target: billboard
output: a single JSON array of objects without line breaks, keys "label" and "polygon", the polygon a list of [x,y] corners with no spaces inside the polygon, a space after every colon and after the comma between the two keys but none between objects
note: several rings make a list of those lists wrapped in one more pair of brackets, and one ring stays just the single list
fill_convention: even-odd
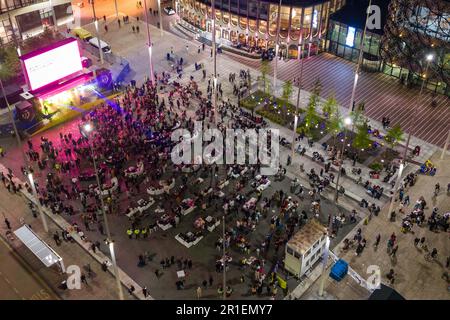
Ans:
[{"label": "billboard", "polygon": [[81,60],[79,48],[77,40],[73,38],[63,40],[51,45],[31,52],[21,56],[22,67],[30,92],[40,91],[53,85],[56,85],[80,73],[83,68]]}]

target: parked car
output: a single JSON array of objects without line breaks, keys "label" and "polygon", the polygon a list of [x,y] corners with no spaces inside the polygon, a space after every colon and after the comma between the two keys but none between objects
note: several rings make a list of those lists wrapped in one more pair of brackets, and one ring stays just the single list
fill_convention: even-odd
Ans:
[{"label": "parked car", "polygon": [[[100,44],[103,52],[106,53],[111,53],[111,48],[107,43],[102,40],[100,40]],[[98,46],[99,42],[98,38],[94,37],[89,40],[89,44],[94,47],[98,49]]]},{"label": "parked car", "polygon": [[88,31],[80,27],[77,27],[73,29],[72,32],[75,36],[81,39],[81,40],[88,41],[93,38],[92,34]]},{"label": "parked car", "polygon": [[165,7],[164,10],[166,14],[170,16],[170,15],[174,15],[176,13],[174,9],[172,7],[168,6],[169,7]]}]

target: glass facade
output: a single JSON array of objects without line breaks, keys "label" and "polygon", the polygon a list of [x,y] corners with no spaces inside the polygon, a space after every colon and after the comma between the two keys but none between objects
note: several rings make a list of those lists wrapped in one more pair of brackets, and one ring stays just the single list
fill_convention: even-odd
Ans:
[{"label": "glass facade", "polygon": [[4,13],[8,11],[25,7],[34,4],[49,1],[47,0],[1,0],[0,3],[0,13]]},{"label": "glass facade", "polygon": [[[357,62],[360,50],[363,30],[357,29],[347,25],[342,24],[336,21],[330,20],[327,36],[327,50],[336,55],[352,61]],[[380,35],[367,31],[362,48],[363,48],[363,66],[373,70],[379,70],[381,67],[381,62],[379,58],[380,44]]]},{"label": "glass facade", "polygon": [[[0,21],[0,38],[1,44],[7,44],[13,41],[14,37],[19,40],[27,38],[31,34],[39,33],[40,27],[43,31],[43,26],[54,26],[53,11],[50,7],[40,8],[40,9],[33,5],[44,2],[48,2],[48,0],[0,0],[0,14],[2,14]],[[68,9],[71,5],[71,1],[67,0],[65,1],[67,2],[54,6],[54,10],[57,19],[71,18],[72,14]]]},{"label": "glass facade", "polygon": [[[277,0],[266,1],[254,0],[224,0],[216,2],[216,11],[221,13],[216,15],[217,21],[216,27],[221,30],[222,39],[229,40],[232,45],[239,45],[251,50],[274,47],[278,28],[280,32],[280,48],[284,48],[284,55],[297,58],[297,48],[299,44],[311,43],[311,51],[317,52],[327,30],[328,20],[330,13],[341,8],[345,4],[345,0],[324,0],[310,1],[303,6],[301,1],[292,5],[279,4]],[[198,21],[205,18],[203,7],[210,8],[210,4],[205,0],[180,0],[179,11],[180,16],[186,21],[205,31],[210,31]]]}]

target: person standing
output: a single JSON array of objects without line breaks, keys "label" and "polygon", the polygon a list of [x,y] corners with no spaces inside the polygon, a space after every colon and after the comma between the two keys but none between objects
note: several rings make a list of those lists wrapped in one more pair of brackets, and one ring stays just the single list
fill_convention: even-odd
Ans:
[{"label": "person standing", "polygon": [[420,239],[416,237],[414,240],[414,246],[417,247],[419,245]]},{"label": "person standing", "polygon": [[201,299],[202,295],[202,288],[199,286],[196,291],[197,295],[197,299]]}]

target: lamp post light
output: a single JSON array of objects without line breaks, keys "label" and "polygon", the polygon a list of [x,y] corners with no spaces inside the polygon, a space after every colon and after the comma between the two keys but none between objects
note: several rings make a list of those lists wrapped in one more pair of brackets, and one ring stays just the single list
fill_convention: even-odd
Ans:
[{"label": "lamp post light", "polygon": [[211,19],[212,27],[212,39],[213,61],[214,74],[213,83],[213,102],[214,118],[215,124],[217,127],[217,119],[218,115],[217,104],[217,81],[218,83],[217,74],[217,61],[216,50],[217,52],[216,45],[216,37],[215,4],[215,0],[212,0],[211,4],[212,6],[212,21]]},{"label": "lamp post light", "polygon": [[223,226],[222,229],[222,236],[223,240],[222,244],[223,250],[223,262],[224,266],[223,271],[223,300],[226,300],[226,257],[225,259],[226,252],[225,235],[226,235],[225,216],[225,214],[222,219]]},{"label": "lamp post light", "polygon": [[352,124],[352,120],[349,116],[344,119],[344,136],[342,144],[341,153],[341,160],[339,165],[338,174],[337,178],[336,185],[335,202],[337,203],[338,202],[339,192],[339,184],[344,158],[344,154],[346,141],[347,135],[348,130],[346,129]]},{"label": "lamp post light", "polygon": [[163,37],[163,27],[162,22],[161,5],[161,0],[157,0],[158,7],[159,21],[160,25],[160,29],[161,37]]},{"label": "lamp post light", "polygon": [[91,132],[93,132],[93,126],[89,123],[85,123],[81,129],[81,133],[85,136],[88,141],[94,168],[96,179],[97,184],[99,189],[99,196],[101,204],[101,209],[104,221],[107,238],[106,240],[109,248],[117,287],[119,298],[120,300],[124,300],[124,297],[119,275],[115,254],[113,242],[110,231],[108,220],[105,209],[105,203],[104,205],[102,186],[100,182],[99,174],[92,144],[89,138]]},{"label": "lamp post light", "polygon": [[354,76],[354,80],[352,90],[349,108],[349,110],[352,110],[355,98],[357,84],[358,82],[361,64],[362,64],[364,45],[365,35],[366,37],[367,24],[369,17],[369,16],[372,0],[369,0],[369,2],[367,10],[365,23],[361,40],[359,53],[358,60],[355,70]]},{"label": "lamp post light", "polygon": [[277,24],[276,42],[275,47],[275,58],[274,75],[273,82],[274,88],[274,92],[276,91],[277,81],[277,66],[278,62],[279,44],[279,39],[281,23],[281,10],[282,0],[280,0],[278,7]]},{"label": "lamp post light", "polygon": [[442,152],[441,155],[440,159],[443,160],[448,148],[448,146],[450,142],[450,130],[449,130],[445,144]]},{"label": "lamp post light", "polygon": [[[331,212],[329,219],[325,249],[323,254],[323,258],[321,280],[318,294],[322,297],[324,293],[324,288],[326,277],[326,272],[329,256],[330,238],[332,234],[333,224],[333,215]],[[347,132],[347,128],[352,124],[352,120],[349,116],[344,119],[344,139],[342,142],[341,154],[341,158],[336,184],[335,203],[337,207],[338,202],[339,188],[339,183],[344,156],[343,154],[345,149],[346,140]]]},{"label": "lamp post light", "polygon": [[35,185],[32,172],[29,170],[30,168],[27,158],[23,149],[22,143],[15,121],[12,109],[7,98],[5,90],[3,84],[2,80],[0,78],[0,85],[3,96],[8,109],[8,114],[9,112],[11,122],[13,126],[14,132],[16,138],[17,144],[21,152],[26,169],[27,175],[30,185],[34,199],[35,199],[39,214],[41,217],[42,222],[45,232],[49,232],[47,221],[41,205],[39,199]]},{"label": "lamp post light", "polygon": [[144,0],[144,7],[146,22],[147,35],[149,59],[149,66],[150,78],[152,85],[155,85],[155,81],[153,69],[152,58],[152,45],[150,31],[149,19],[148,15],[147,0]]},{"label": "lamp post light", "polygon": [[[300,101],[303,73],[304,59],[302,56],[302,51],[301,51],[300,51],[301,65],[300,76],[298,82],[298,92],[296,106],[294,118],[294,122],[292,140],[291,152],[292,156],[291,155],[292,160],[294,158],[295,146],[295,142],[296,132],[298,121],[298,113]],[[303,46],[300,46],[299,51],[300,49],[302,50]]]},{"label": "lamp post light", "polygon": [[426,56],[426,64],[424,78],[422,82],[420,91],[419,91],[413,111],[413,115],[411,119],[409,124],[410,128],[402,157],[401,163],[399,167],[398,175],[394,187],[392,191],[392,195],[388,212],[388,218],[391,219],[397,190],[398,190],[401,179],[402,172],[405,166],[406,166],[407,156],[408,149],[412,133],[414,129],[416,123],[416,119],[418,111],[418,107],[421,100],[422,95],[424,87],[426,81],[425,78],[427,74],[429,67],[430,62],[434,59],[433,53]]},{"label": "lamp post light", "polygon": [[57,27],[58,28],[56,15],[52,1],[53,0],[50,0],[49,3],[50,8],[52,12],[52,18],[54,26],[54,30],[57,31]]},{"label": "lamp post light", "polygon": [[98,41],[98,45],[100,57],[101,64],[103,65],[104,61],[102,48],[100,38],[98,26],[98,20],[96,16],[94,1],[95,0],[91,0],[92,7],[93,13],[94,23],[96,32],[96,36]]},{"label": "lamp post light", "polygon": [[114,0],[115,8],[116,18],[119,19],[118,6],[117,0]]}]

